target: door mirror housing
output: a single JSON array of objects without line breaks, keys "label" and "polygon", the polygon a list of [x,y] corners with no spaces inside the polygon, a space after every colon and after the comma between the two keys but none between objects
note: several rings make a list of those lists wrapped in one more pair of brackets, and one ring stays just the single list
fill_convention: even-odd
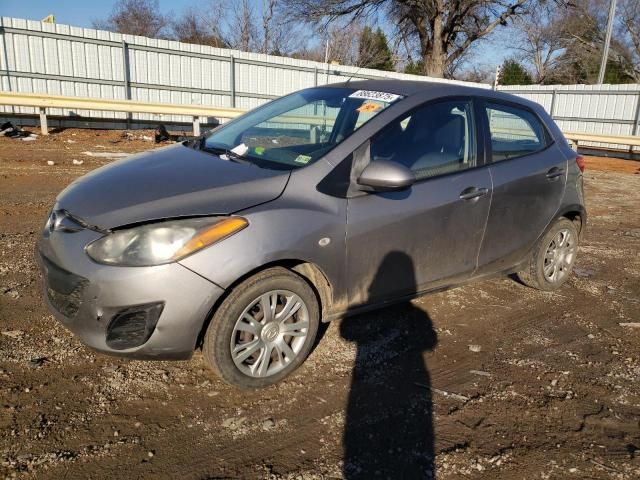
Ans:
[{"label": "door mirror housing", "polygon": [[377,160],[370,163],[361,173],[357,181],[360,190],[369,191],[390,191],[407,189],[416,182],[415,173],[405,166],[394,161],[382,160]]}]

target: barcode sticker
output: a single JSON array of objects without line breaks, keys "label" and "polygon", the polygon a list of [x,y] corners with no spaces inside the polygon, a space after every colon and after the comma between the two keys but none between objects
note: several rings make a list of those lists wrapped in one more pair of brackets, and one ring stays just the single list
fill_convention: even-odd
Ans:
[{"label": "barcode sticker", "polygon": [[401,95],[378,91],[359,90],[349,95],[349,98],[358,98],[372,100],[376,100],[388,103],[390,103],[402,97]]}]

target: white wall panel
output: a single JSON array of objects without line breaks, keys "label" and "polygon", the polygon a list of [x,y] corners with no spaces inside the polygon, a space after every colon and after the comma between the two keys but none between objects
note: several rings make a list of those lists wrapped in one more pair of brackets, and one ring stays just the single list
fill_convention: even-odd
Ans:
[{"label": "white wall panel", "polygon": [[[48,24],[2,16],[0,25],[6,29],[0,36],[0,86],[3,90],[57,94],[86,97],[125,98],[122,41],[128,43],[129,73],[131,98],[135,100],[165,103],[232,106],[230,59],[235,57],[235,106],[247,109],[254,108],[275,97],[318,84],[343,82],[350,78],[390,78],[463,84],[486,88],[490,85],[444,80],[393,72],[385,72],[340,65],[327,65],[322,63],[141,37],[58,24]],[[539,102],[548,112],[552,108],[560,126],[566,130],[610,134],[640,134],[634,123],[638,121],[640,85],[605,85],[539,86],[508,86],[499,89]],[[125,113],[88,111],[74,112],[58,109],[50,114],[71,114],[109,119],[126,119]],[[0,107],[0,112],[34,114],[32,107]],[[163,121],[192,121],[187,117],[164,115]],[[143,120],[159,120],[160,116],[137,114],[132,118]]]}]

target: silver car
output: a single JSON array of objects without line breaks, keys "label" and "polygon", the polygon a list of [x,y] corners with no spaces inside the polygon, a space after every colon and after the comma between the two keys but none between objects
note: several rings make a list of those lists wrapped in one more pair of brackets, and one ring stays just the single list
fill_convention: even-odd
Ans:
[{"label": "silver car", "polygon": [[[205,360],[226,382],[246,388],[264,387],[285,378],[303,362],[313,346],[320,323],[494,274],[517,272],[525,284],[545,290],[557,289],[567,280],[575,261],[579,238],[586,221],[582,184],[583,159],[570,148],[556,125],[539,105],[504,93],[447,84],[393,81],[349,82],[302,90],[261,106],[198,139],[130,157],[94,171],[69,185],[57,198],[38,243],[37,256],[43,272],[46,302],[57,317],[87,345],[104,353],[147,359],[186,359],[201,346]],[[408,262],[389,261],[399,252]]]}]

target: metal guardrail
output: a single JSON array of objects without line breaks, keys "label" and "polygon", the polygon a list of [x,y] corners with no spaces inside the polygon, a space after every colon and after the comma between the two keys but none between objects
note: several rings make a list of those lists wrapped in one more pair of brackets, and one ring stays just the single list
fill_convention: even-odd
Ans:
[{"label": "metal guardrail", "polygon": [[640,146],[640,136],[628,136],[606,135],[576,132],[563,132],[564,136],[568,139],[572,141],[577,145],[581,142],[589,142],[613,144],[623,145],[632,147],[635,146]]},{"label": "metal guardrail", "polygon": [[195,136],[200,135],[200,117],[207,116],[222,118],[235,118],[246,111],[242,109],[226,107],[213,107],[194,105],[185,105],[139,102],[128,100],[103,99],[75,97],[7,92],[0,92],[0,105],[34,107],[39,109],[41,131],[44,136],[48,134],[46,108],[55,108],[122,112],[131,113],[148,113],[162,115],[180,115],[191,116],[193,120],[193,132]]},{"label": "metal guardrail", "polygon": [[[132,113],[143,113],[192,116],[193,122],[193,130],[194,136],[200,135],[200,117],[204,116],[231,119],[243,114],[246,110],[237,108],[193,105],[185,105],[139,102],[128,100],[120,100],[73,97],[39,94],[34,94],[7,92],[0,92],[0,105],[35,107],[39,109],[41,131],[44,136],[48,133],[46,108],[53,108],[110,111]],[[627,136],[603,135],[579,132],[564,132],[565,137],[578,145],[581,142],[592,142],[623,145],[632,147],[640,145],[640,136]],[[283,116],[278,118],[278,122],[287,123],[315,123],[313,118],[293,116]]]}]

